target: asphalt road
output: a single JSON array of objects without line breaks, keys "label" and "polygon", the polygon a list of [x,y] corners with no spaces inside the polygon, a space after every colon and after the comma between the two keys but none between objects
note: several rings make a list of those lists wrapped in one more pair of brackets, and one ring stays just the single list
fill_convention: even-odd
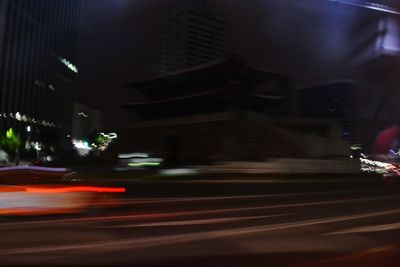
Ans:
[{"label": "asphalt road", "polygon": [[35,217],[12,219],[0,222],[0,266],[18,265],[27,266],[198,266],[400,266],[400,185],[386,185],[381,181],[366,181],[342,178],[339,182],[302,182],[288,180],[284,182],[259,178],[247,182],[243,179],[172,181],[161,183],[133,183],[128,186],[128,193],[122,201],[122,207],[105,210],[101,213],[51,217]]}]

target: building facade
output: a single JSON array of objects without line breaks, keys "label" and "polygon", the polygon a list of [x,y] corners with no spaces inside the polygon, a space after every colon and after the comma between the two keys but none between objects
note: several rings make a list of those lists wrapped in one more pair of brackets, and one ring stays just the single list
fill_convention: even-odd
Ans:
[{"label": "building facade", "polygon": [[197,66],[223,58],[226,54],[225,43],[225,26],[223,21],[217,11],[214,1],[206,0],[178,0],[169,6],[167,17],[162,29],[161,39],[160,72],[170,72]]},{"label": "building facade", "polygon": [[80,139],[94,133],[98,133],[102,129],[103,123],[102,124],[103,117],[101,111],[93,109],[87,106],[80,103],[75,102],[72,115],[72,132],[71,137],[76,139]]},{"label": "building facade", "polygon": [[142,152],[159,155],[172,164],[177,163],[190,164],[221,161],[260,161],[277,157],[303,157],[310,158],[333,157],[348,157],[349,149],[347,142],[340,139],[340,128],[335,121],[311,118],[307,119],[295,116],[294,112],[293,89],[290,79],[283,74],[249,65],[235,58],[224,60],[143,81],[130,83],[129,86],[147,96],[145,101],[128,103],[124,106],[133,112],[135,118],[119,136],[119,151],[128,153],[135,152]]},{"label": "building facade", "polygon": [[0,125],[2,132],[7,128],[12,127],[19,131],[28,127],[36,132],[46,129],[51,128],[65,132],[69,132],[72,124],[72,113],[74,97],[74,82],[78,71],[75,53],[77,48],[80,11],[81,0],[0,0]]},{"label": "building facade", "polygon": [[376,120],[373,115],[374,109],[377,105],[377,99],[371,97],[373,90],[360,81],[352,80],[334,80],[327,82],[304,88],[297,90],[297,104],[299,115],[302,117],[337,120],[341,127],[341,137],[354,145],[361,145],[364,152],[369,151],[376,135],[380,128],[383,127],[385,122]]},{"label": "building facade", "polygon": [[354,113],[353,117],[357,117],[358,124],[352,128],[358,127],[359,137],[360,143],[366,148],[365,153],[371,152],[372,146],[375,138],[379,131],[391,126],[392,124],[400,122],[400,108],[398,108],[397,100],[400,95],[400,91],[398,87],[400,80],[397,72],[400,66],[400,20],[391,12],[398,12],[393,1],[386,1],[384,11],[371,14],[356,24],[349,37],[349,42],[351,50],[349,54],[348,61],[352,63],[350,69],[346,70],[347,75],[358,82],[358,86],[354,88]]}]

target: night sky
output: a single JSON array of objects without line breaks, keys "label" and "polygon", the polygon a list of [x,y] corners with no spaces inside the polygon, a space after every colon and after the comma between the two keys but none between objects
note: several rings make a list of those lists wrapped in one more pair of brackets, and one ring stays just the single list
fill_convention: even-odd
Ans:
[{"label": "night sky", "polygon": [[[218,7],[226,23],[228,52],[239,54],[247,63],[282,72],[290,76],[299,86],[327,80],[340,75],[348,64],[346,58],[349,48],[348,37],[351,30],[361,17],[370,11],[329,1],[313,0],[254,0],[250,1],[240,0],[217,0]],[[160,26],[165,16],[169,0],[83,0],[81,15],[81,25],[80,44],[78,54],[78,64],[80,71],[78,82],[79,95],[83,102],[93,107],[98,108],[114,116],[118,106],[135,98],[129,89],[123,87],[124,83],[149,77],[156,75],[158,68]],[[115,120],[110,126],[118,125],[124,121]],[[108,123],[113,121],[108,117]]]}]

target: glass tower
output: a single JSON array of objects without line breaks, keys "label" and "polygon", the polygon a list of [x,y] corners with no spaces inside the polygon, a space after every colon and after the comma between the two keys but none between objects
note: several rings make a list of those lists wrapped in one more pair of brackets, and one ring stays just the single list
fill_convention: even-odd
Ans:
[{"label": "glass tower", "polygon": [[74,96],[74,81],[79,70],[76,64],[76,53],[78,39],[79,23],[81,0],[0,0],[0,127],[3,132],[5,128],[12,127],[19,129],[29,127],[40,129],[44,127],[70,131]]}]

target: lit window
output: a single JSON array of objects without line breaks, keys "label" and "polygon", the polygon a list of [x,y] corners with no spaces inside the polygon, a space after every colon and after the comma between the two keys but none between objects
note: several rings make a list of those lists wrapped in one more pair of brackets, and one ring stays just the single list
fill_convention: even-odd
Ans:
[{"label": "lit window", "polygon": [[15,120],[16,119],[19,121],[23,120],[22,119],[22,117],[20,113],[18,112],[16,112],[15,116]]},{"label": "lit window", "polygon": [[69,69],[73,72],[76,73],[78,73],[78,68],[73,64],[66,59],[61,57],[59,59],[61,63],[62,63]]}]

